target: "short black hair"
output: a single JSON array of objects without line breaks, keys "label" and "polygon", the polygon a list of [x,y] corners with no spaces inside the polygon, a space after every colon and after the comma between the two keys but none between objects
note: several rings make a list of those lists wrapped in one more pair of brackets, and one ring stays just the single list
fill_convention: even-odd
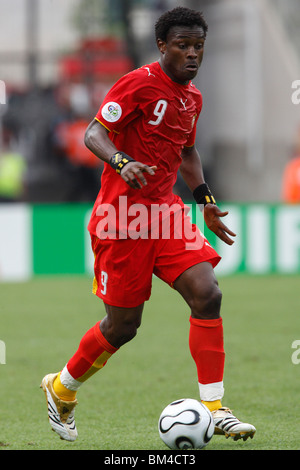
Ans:
[{"label": "short black hair", "polygon": [[184,7],[177,7],[173,9],[162,14],[158,19],[155,25],[155,36],[156,40],[159,39],[166,41],[169,30],[173,27],[178,26],[186,26],[188,27],[199,26],[203,29],[204,33],[204,37],[206,37],[208,26],[203,16],[202,12],[198,12]]}]

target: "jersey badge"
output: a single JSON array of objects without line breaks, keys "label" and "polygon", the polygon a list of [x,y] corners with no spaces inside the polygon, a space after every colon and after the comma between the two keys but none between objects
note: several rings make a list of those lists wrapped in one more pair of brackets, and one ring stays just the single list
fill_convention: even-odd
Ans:
[{"label": "jersey badge", "polygon": [[114,122],[118,121],[121,117],[122,113],[122,109],[121,107],[118,103],[112,102],[107,102],[103,107],[101,112],[102,116],[106,121],[110,122]]}]

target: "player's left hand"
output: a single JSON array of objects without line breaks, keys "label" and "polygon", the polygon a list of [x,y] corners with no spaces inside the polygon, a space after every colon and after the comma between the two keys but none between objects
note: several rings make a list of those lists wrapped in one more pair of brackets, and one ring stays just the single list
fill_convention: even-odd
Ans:
[{"label": "player's left hand", "polygon": [[235,242],[229,237],[234,237],[237,235],[229,229],[221,220],[220,217],[225,217],[228,213],[228,211],[222,212],[216,205],[212,204],[207,204],[204,208],[203,216],[206,224],[209,229],[213,232],[224,242],[229,245],[231,245]]},{"label": "player's left hand", "polygon": [[149,166],[144,164],[137,161],[127,163],[121,171],[121,176],[124,181],[131,187],[135,189],[141,189],[142,187],[147,185],[147,181],[144,175],[146,173],[153,176],[157,168],[156,166]]}]

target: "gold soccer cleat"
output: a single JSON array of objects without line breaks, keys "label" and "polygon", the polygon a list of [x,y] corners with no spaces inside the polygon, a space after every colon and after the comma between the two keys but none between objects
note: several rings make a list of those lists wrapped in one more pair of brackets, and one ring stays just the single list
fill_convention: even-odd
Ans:
[{"label": "gold soccer cleat", "polygon": [[53,431],[55,431],[60,437],[62,439],[70,441],[75,441],[78,435],[75,423],[74,414],[75,410],[74,409],[77,403],[77,400],[71,401],[63,401],[56,395],[53,389],[53,383],[58,374],[49,374],[44,377],[41,383],[40,387],[44,390],[47,402],[49,422]]},{"label": "gold soccer cleat", "polygon": [[231,437],[235,440],[242,439],[245,441],[249,438],[247,437],[253,438],[256,431],[255,427],[248,423],[244,423],[239,420],[234,416],[229,408],[223,407],[211,412],[213,416],[215,426],[215,430],[214,434],[219,434],[223,435],[227,438]]}]

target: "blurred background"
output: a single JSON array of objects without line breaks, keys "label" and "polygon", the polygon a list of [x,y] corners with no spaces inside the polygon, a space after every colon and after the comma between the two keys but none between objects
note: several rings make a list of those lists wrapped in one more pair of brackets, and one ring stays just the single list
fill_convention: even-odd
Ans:
[{"label": "blurred background", "polygon": [[[300,0],[65,0],[0,0],[0,180],[0,277],[7,246],[16,232],[26,231],[26,255],[21,255],[31,259],[37,230],[32,225],[43,205],[52,204],[85,206],[84,215],[99,191],[102,165],[84,146],[83,135],[107,91],[118,78],[134,68],[158,59],[153,29],[156,20],[165,10],[181,5],[203,11],[209,27],[203,64],[195,83],[203,94],[204,106],[198,125],[197,146],[202,157],[206,178],[218,201],[235,204],[268,204],[293,203],[293,211],[300,200],[300,166],[296,157],[300,157],[300,106],[292,101],[293,85],[300,77]],[[256,207],[255,216],[242,213],[235,218],[241,226],[245,217],[251,221],[251,227],[263,227],[267,245],[275,245],[266,239],[277,224],[272,212],[267,209],[265,214]],[[179,175],[176,190],[186,201],[192,198]],[[268,262],[257,261],[261,271],[272,269],[274,255],[271,251]],[[299,270],[299,246],[295,241],[295,253],[290,255]],[[297,226],[300,216],[294,211],[293,227]],[[287,195],[284,186],[295,189],[292,195]],[[17,203],[13,215],[12,202]],[[50,228],[48,223],[45,232],[49,233]],[[295,166],[288,170],[292,161]]]}]

